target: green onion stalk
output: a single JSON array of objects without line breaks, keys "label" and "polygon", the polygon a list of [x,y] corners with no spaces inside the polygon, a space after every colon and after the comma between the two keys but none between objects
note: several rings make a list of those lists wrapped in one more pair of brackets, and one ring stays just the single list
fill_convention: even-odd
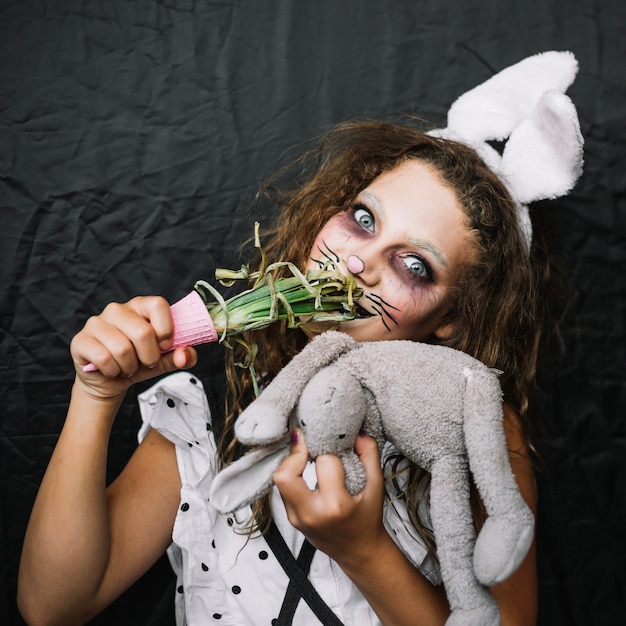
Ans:
[{"label": "green onion stalk", "polygon": [[[259,239],[259,224],[255,223],[255,245],[261,253],[260,270],[250,273],[249,266],[243,265],[240,270],[218,268],[215,273],[216,280],[224,287],[230,287],[238,281],[254,282],[252,287],[226,300],[217,289],[204,280],[197,281],[192,292],[188,295],[197,300],[196,293],[201,297],[206,313],[201,312],[212,328],[207,340],[224,342],[227,338],[263,328],[279,320],[288,319],[288,328],[297,328],[310,323],[323,322],[340,322],[354,319],[356,312],[356,302],[363,291],[357,287],[354,277],[344,275],[333,261],[329,260],[317,270],[308,270],[304,275],[292,262],[284,261],[268,264]],[[276,272],[285,267],[292,276],[275,277]]]},{"label": "green onion stalk", "polygon": [[[284,261],[268,264],[260,243],[257,223],[255,227],[255,245],[261,253],[261,266],[257,272],[251,272],[245,264],[238,270],[217,268],[215,278],[223,287],[230,287],[238,281],[254,281],[252,287],[226,300],[217,289],[204,280],[197,281],[192,292],[171,307],[175,327],[172,349],[179,346],[219,341],[230,347],[227,339],[232,338],[247,347],[248,357],[242,367],[248,367],[252,374],[252,380],[256,382],[253,363],[257,345],[246,343],[239,335],[261,329],[277,321],[286,319],[289,328],[305,327],[309,324],[324,322],[336,324],[353,319],[356,314],[356,302],[362,293],[352,276],[345,276],[333,261],[329,260],[316,270],[308,270],[304,275],[292,262]],[[275,277],[276,272],[285,267],[291,276]]]},{"label": "green onion stalk", "polygon": [[[319,322],[338,323],[354,319],[356,312],[356,302],[362,293],[352,276],[345,276],[333,261],[329,260],[316,270],[308,270],[304,275],[292,262],[284,261],[268,264],[259,239],[259,227],[258,222],[255,226],[255,245],[261,253],[261,263],[258,271],[252,273],[245,264],[239,270],[217,269],[215,273],[216,280],[224,287],[230,287],[238,281],[253,282],[252,287],[241,292],[227,300],[210,284],[203,280],[197,281],[192,291],[170,307],[174,323],[174,334],[170,351],[178,347],[219,341],[229,347],[228,339],[232,338],[248,348],[247,366],[254,373],[252,365],[257,346],[246,344],[240,335],[263,328],[277,321],[286,319],[289,328],[296,328]],[[284,268],[288,270],[289,276],[274,276]],[[96,366],[88,363],[84,371],[96,371]]]},{"label": "green onion stalk", "polygon": [[[257,348],[255,344],[246,343],[239,335],[263,328],[286,318],[288,328],[297,328],[320,322],[338,323],[354,319],[356,312],[356,302],[362,294],[353,277],[344,275],[333,261],[329,260],[316,270],[308,270],[304,275],[292,262],[284,261],[268,264],[259,239],[259,223],[255,227],[255,245],[261,253],[261,266],[257,272],[250,272],[249,267],[243,264],[240,270],[220,269],[215,270],[215,278],[223,287],[230,287],[238,281],[254,282],[252,287],[226,300],[217,289],[204,280],[197,281],[192,291],[170,307],[174,324],[174,334],[169,352],[181,346],[194,346],[218,341],[231,348],[228,339],[232,338],[246,347],[247,351],[246,363],[238,365],[249,368],[257,395],[256,378],[253,366]],[[99,368],[91,362],[82,369],[86,372],[95,372]],[[287,269],[290,276],[275,276],[283,267]]]}]

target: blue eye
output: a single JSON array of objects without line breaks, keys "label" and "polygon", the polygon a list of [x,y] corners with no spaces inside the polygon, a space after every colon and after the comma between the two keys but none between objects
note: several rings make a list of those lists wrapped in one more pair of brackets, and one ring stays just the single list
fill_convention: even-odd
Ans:
[{"label": "blue eye", "polygon": [[373,216],[371,212],[366,208],[361,205],[356,205],[353,216],[355,221],[361,226],[366,229],[372,231],[375,225],[375,221]]},{"label": "blue eye", "polygon": [[430,269],[423,259],[417,256],[410,255],[402,257],[402,261],[408,270],[414,275],[418,277],[423,277],[430,278],[431,274]]}]

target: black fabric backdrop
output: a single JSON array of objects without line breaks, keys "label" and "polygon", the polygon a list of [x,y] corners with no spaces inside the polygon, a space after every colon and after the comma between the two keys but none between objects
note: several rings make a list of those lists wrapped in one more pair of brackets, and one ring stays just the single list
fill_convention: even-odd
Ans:
[{"label": "black fabric backdrop", "polygon": [[[73,371],[67,348],[74,333],[109,301],[158,292],[172,301],[187,292],[196,279],[210,277],[215,266],[237,266],[239,242],[251,234],[254,219],[268,219],[264,211],[248,211],[259,181],[298,150],[298,144],[344,118],[409,113],[443,124],[448,107],[458,95],[525,56],[549,49],[571,49],[580,61],[579,77],[569,92],[577,104],[586,141],[586,173],[570,196],[541,207],[561,246],[576,303],[562,324],[566,357],[541,376],[548,430],[543,448],[547,467],[540,480],[539,542],[541,625],[625,624],[626,405],[624,307],[626,136],[626,4],[617,0],[503,0],[499,3],[470,0],[274,2],[181,0],[84,2],[67,0],[0,0],[0,269],[1,273],[0,454],[0,623],[21,624],[15,605],[17,567],[25,526],[40,480],[63,422]],[[93,624],[172,625],[174,584],[165,558]],[[118,473],[135,446],[138,417],[132,392],[113,430],[109,479]],[[203,349],[203,375],[217,371],[211,364],[221,347]]]}]

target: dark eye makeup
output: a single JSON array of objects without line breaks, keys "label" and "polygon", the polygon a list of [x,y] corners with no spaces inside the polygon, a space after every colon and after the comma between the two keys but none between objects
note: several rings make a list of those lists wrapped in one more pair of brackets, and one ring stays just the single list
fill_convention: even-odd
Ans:
[{"label": "dark eye makeup", "polygon": [[401,261],[405,267],[413,277],[430,282],[433,282],[433,271],[431,266],[425,259],[418,255],[414,254],[408,254],[401,257]]},{"label": "dark eye makeup", "polygon": [[352,208],[352,214],[354,221],[362,227],[370,231],[373,231],[375,227],[375,220],[373,214],[369,208],[364,205],[360,203],[355,203]]},{"label": "dark eye makeup", "polygon": [[[417,254],[404,254],[399,257],[401,264],[399,271],[408,272],[411,278],[422,281],[433,282],[434,277],[434,273],[430,264],[421,256]],[[376,222],[372,211],[364,204],[356,201],[351,208],[351,216],[354,223],[359,227],[369,232],[374,232]]]}]

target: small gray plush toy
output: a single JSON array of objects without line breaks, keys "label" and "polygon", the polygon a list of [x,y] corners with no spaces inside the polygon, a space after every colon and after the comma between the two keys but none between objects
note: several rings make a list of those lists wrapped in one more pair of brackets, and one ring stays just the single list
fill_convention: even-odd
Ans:
[{"label": "small gray plush toy", "polygon": [[[452,610],[447,626],[499,625],[498,607],[485,585],[495,585],[510,576],[522,562],[532,542],[535,518],[521,497],[509,463],[502,418],[502,394],[497,372],[468,355],[454,349],[407,341],[384,341],[360,343],[340,332],[328,331],[315,338],[283,369],[254,402],[241,413],[235,426],[236,437],[251,450],[215,476],[210,499],[220,512],[232,512],[248,504],[271,488],[273,472],[290,451],[289,431],[294,427],[302,428],[312,460],[322,453],[335,453],[343,460],[348,491],[356,494],[364,485],[365,473],[353,448],[355,438],[361,429],[375,437],[380,445],[389,440],[403,455],[431,473],[430,512],[443,581]],[[489,515],[476,539],[469,499],[470,471]]]}]

